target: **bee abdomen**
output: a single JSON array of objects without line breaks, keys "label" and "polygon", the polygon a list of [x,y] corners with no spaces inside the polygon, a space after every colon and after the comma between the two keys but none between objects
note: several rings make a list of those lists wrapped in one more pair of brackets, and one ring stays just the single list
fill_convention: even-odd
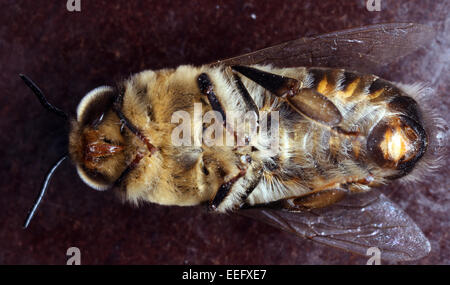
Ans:
[{"label": "bee abdomen", "polygon": [[[310,155],[317,158],[320,154],[324,154],[329,159],[323,159],[321,163],[326,165],[336,163],[343,159],[350,159],[364,163],[375,163],[382,168],[402,170],[403,174],[410,171],[426,150],[427,142],[427,136],[424,130],[419,107],[415,100],[394,84],[374,75],[367,75],[340,69],[316,68],[309,68],[306,73],[310,83],[307,87],[312,88],[329,98],[338,107],[343,115],[343,121],[337,127],[329,129],[325,127],[315,129],[321,133],[323,138],[328,137],[328,141],[321,144],[319,139],[313,140],[322,145],[319,151],[313,151]],[[336,130],[340,132],[332,132]]]},{"label": "bee abdomen", "polygon": [[339,99],[346,102],[357,101],[364,99],[370,94],[369,88],[377,79],[377,77],[373,75],[367,75],[340,69],[318,68],[308,68],[308,74],[312,79],[312,83],[310,87],[315,89],[322,94],[328,97],[336,96]]},{"label": "bee abdomen", "polygon": [[334,94],[340,99],[347,102],[361,99],[368,100],[373,103],[384,101],[390,101],[396,97],[401,96],[402,91],[390,82],[373,75],[354,72],[341,69],[319,68],[308,68],[308,77],[311,83],[308,87],[313,88],[325,96],[331,96]]}]

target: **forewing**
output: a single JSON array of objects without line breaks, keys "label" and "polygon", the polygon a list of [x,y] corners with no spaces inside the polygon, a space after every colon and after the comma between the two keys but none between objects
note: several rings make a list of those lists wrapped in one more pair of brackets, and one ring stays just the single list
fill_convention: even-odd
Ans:
[{"label": "forewing", "polygon": [[341,68],[371,73],[378,67],[391,63],[423,46],[434,38],[435,32],[432,28],[424,25],[412,23],[393,23],[389,24],[379,24],[344,30],[311,37],[302,38],[240,56],[216,62],[217,64],[234,65],[271,64],[277,67],[312,66]]},{"label": "forewing", "polygon": [[381,251],[381,260],[398,261],[416,260],[428,254],[430,250],[430,243],[416,224],[407,214],[385,196],[376,191],[372,191],[369,193],[349,195],[346,199],[330,207],[302,212],[291,212],[281,209],[250,209],[241,211],[241,214],[262,221],[286,231],[312,240],[359,254],[366,255],[368,249],[375,246]]}]

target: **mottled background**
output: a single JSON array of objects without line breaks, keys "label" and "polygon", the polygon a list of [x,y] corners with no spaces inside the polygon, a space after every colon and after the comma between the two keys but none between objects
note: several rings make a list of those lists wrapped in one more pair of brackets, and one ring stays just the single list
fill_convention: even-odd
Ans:
[{"label": "mottled background", "polygon": [[[0,146],[1,166],[0,173],[0,264],[66,264],[66,249],[73,246],[81,248],[82,264],[365,264],[367,259],[305,240],[296,240],[288,234],[256,221],[237,216],[208,215],[203,207],[164,207],[150,204],[139,208],[123,205],[112,195],[91,190],[81,182],[70,163],[66,163],[58,170],[43,204],[28,230],[21,229],[25,216],[37,196],[40,184],[49,167],[63,151],[66,142],[64,125],[53,115],[46,113],[18,77],[18,73],[25,73],[39,83],[54,104],[66,110],[75,110],[78,102],[87,91],[102,84],[110,84],[140,70],[173,67],[184,63],[200,64],[248,52],[300,37],[369,24],[387,22],[416,22],[432,25],[438,32],[437,38],[426,48],[382,70],[379,74],[390,80],[410,83],[420,80],[428,83],[436,90],[429,104],[448,120],[450,77],[450,2],[446,0],[381,0],[381,12],[367,12],[364,0],[340,1],[331,0],[289,1],[167,1],[81,1],[81,12],[67,12],[66,1],[30,1],[0,0],[0,7]],[[432,250],[429,256],[412,263],[429,264],[450,264],[449,219],[450,207],[448,157],[447,164],[428,180],[413,187],[392,186],[383,190],[417,222],[431,242]]]}]

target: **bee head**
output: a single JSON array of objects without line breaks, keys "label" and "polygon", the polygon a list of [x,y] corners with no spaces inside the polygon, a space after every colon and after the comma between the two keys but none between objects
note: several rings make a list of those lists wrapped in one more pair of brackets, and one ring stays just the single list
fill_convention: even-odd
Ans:
[{"label": "bee head", "polygon": [[[43,182],[40,193],[28,215],[23,228],[27,228],[45,194],[53,175],[62,162],[70,156],[75,163],[79,175],[84,182],[93,188],[99,190],[106,190],[122,180],[123,176],[127,174],[142,158],[142,154],[137,154],[131,164],[127,165],[125,159],[125,137],[123,133],[124,126],[140,135],[119,109],[115,107],[121,98],[115,88],[104,86],[95,89],[85,95],[78,105],[76,117],[71,123],[71,130],[69,136],[69,154],[64,154],[50,169]],[[18,75],[33,92],[44,108],[67,121],[69,117],[65,112],[49,103],[40,88],[26,75]]]},{"label": "bee head", "polygon": [[105,190],[111,187],[119,177],[124,168],[125,154],[124,155],[125,144],[121,129],[120,119],[114,111],[113,106],[116,97],[116,93],[112,87],[106,86],[95,88],[95,89],[86,94],[77,107],[76,119],[72,121],[71,129],[69,137],[69,154],[76,165],[79,176],[89,186],[97,190]]}]

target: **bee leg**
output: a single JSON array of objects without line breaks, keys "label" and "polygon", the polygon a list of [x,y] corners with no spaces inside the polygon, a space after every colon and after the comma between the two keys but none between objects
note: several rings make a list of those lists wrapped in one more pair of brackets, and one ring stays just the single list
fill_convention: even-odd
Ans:
[{"label": "bee leg", "polygon": [[289,104],[293,109],[311,119],[320,123],[330,126],[337,126],[342,120],[342,115],[333,102],[326,97],[322,94],[315,90],[311,88],[303,88],[298,91],[298,93],[292,97],[288,97],[287,100]]},{"label": "bee leg", "polygon": [[[243,182],[242,187],[244,191],[236,197],[239,201],[233,202],[233,209],[235,210],[240,208],[244,206],[246,201],[248,197],[258,185],[260,183],[263,171],[263,167],[255,165],[253,167],[249,167],[249,164],[253,161],[249,155],[242,155],[240,159],[242,164],[236,167],[238,167],[240,171],[237,175],[221,185],[212,201],[210,202],[209,207],[210,210],[216,210],[219,206],[231,192],[231,189],[235,183],[241,178],[245,177]],[[246,178],[246,174],[250,174]]]},{"label": "bee leg", "polygon": [[[203,73],[198,76],[197,80],[198,86],[202,94],[206,95],[211,106],[213,110],[219,112],[222,117],[223,123],[227,131],[234,136],[235,141],[239,140],[236,132],[230,125],[226,123],[226,115],[221,103],[218,99],[215,93],[213,84],[209,77],[206,73]],[[258,120],[259,118],[259,111],[256,105],[245,87],[242,83],[239,77],[236,74],[235,80],[241,95],[244,101],[248,108],[256,113]],[[246,138],[245,144],[248,145],[249,142]]]},{"label": "bee leg", "polygon": [[263,172],[262,167],[256,167],[253,171],[254,175],[252,179],[251,179],[245,187],[246,189],[244,194],[240,198],[240,202],[236,204],[236,209],[238,209],[245,208],[247,205],[246,201],[253,191],[258,185],[261,181]]},{"label": "bee leg", "polygon": [[242,82],[241,78],[237,74],[233,74],[233,77],[236,84],[238,90],[248,110],[253,111],[257,116],[258,121],[259,119],[259,109],[253,99],[250,95],[247,89],[243,83]]},{"label": "bee leg", "polygon": [[295,79],[287,77],[282,76],[257,69],[246,66],[232,66],[232,69],[240,73],[274,94],[275,96],[284,98],[290,96],[294,96],[301,87],[299,81]]},{"label": "bee leg", "polygon": [[197,83],[201,93],[207,96],[209,102],[213,110],[219,112],[222,116],[223,121],[225,124],[226,120],[226,117],[225,112],[222,106],[215,93],[213,85],[209,77],[206,73],[203,73],[199,75],[197,79]]},{"label": "bee leg", "polygon": [[321,208],[334,204],[344,198],[346,194],[353,193],[364,192],[364,187],[370,187],[377,186],[374,182],[374,177],[370,174],[365,177],[349,177],[338,183],[339,184],[334,183],[323,188],[315,189],[312,193],[299,197],[284,200],[285,205],[288,209],[295,210]]},{"label": "bee leg", "polygon": [[246,174],[246,169],[242,169],[237,175],[221,185],[218,190],[215,196],[209,205],[209,209],[213,211],[217,209],[219,205],[223,202],[230,192],[231,189],[235,182]]},{"label": "bee leg", "polygon": [[342,115],[332,101],[322,94],[314,89],[310,88],[302,88],[300,81],[295,79],[271,73],[245,66],[232,66],[232,69],[242,74],[263,87],[278,97],[285,99],[293,109],[314,121],[331,126],[337,126],[342,120]]},{"label": "bee leg", "polygon": [[123,126],[125,126],[135,135],[143,142],[144,142],[150,152],[150,156],[151,155],[157,151],[157,149],[150,141],[148,137],[147,137],[126,117],[122,111],[123,98],[123,94],[122,94],[118,96],[116,100],[113,104],[113,109],[117,115],[120,119],[121,124],[121,131]]},{"label": "bee leg", "polygon": [[135,157],[133,161],[129,164],[114,183],[115,186],[119,186],[125,178],[138,164],[144,156],[143,154],[139,153],[135,156]]},{"label": "bee leg", "polygon": [[197,80],[198,86],[200,90],[201,93],[207,96],[209,102],[213,110],[218,112],[221,114],[223,123],[227,131],[231,133],[234,137],[236,141],[237,135],[235,131],[227,124],[226,123],[226,115],[221,103],[220,102],[217,97],[215,93],[213,84],[209,77],[206,73],[203,73],[198,76]]},{"label": "bee leg", "polygon": [[303,196],[295,198],[285,200],[285,204],[284,207],[290,210],[305,210],[326,207],[335,203],[343,199],[348,192],[348,190],[341,188],[334,189],[328,189],[313,193]]}]

